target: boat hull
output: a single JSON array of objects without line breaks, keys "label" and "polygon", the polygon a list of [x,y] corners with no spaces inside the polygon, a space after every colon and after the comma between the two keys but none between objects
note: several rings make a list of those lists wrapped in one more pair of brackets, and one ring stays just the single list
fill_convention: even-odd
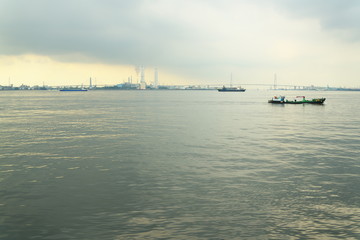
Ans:
[{"label": "boat hull", "polygon": [[295,101],[291,101],[285,100],[283,101],[269,100],[268,103],[279,104],[323,104],[325,102],[326,98],[320,98],[316,99],[309,100]]},{"label": "boat hull", "polygon": [[77,91],[89,91],[86,89],[61,89],[58,91],[72,91],[70,92]]},{"label": "boat hull", "polygon": [[247,90],[245,89],[218,89],[219,92],[244,92]]}]

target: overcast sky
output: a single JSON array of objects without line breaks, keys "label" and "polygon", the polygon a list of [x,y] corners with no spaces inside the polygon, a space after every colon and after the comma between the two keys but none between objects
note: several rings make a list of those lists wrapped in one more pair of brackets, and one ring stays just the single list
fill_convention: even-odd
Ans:
[{"label": "overcast sky", "polygon": [[218,84],[229,83],[232,72],[234,83],[273,83],[274,73],[278,74],[278,84],[348,86],[360,87],[360,1],[356,0],[186,0],[31,0],[0,0],[0,85],[5,85],[10,81],[15,84],[41,84],[45,82],[50,85],[84,83],[91,76],[102,84],[110,84],[122,82],[130,76],[136,77],[134,65],[144,65],[146,69],[146,79],[149,84],[153,80],[153,68],[157,67],[159,71],[160,83],[166,84],[171,83]]}]

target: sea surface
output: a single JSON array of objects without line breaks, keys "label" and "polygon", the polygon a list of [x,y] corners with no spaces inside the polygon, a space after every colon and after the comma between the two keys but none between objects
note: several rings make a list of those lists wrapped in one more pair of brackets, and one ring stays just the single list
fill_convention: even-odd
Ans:
[{"label": "sea surface", "polygon": [[[165,91],[99,91],[77,92],[42,91],[0,91],[0,239],[12,240],[41,239],[77,240],[166,239],[360,239],[360,92],[249,90],[243,93],[220,93],[216,91]],[[276,105],[267,103],[268,99],[277,94],[288,96],[327,97],[325,105]]]}]

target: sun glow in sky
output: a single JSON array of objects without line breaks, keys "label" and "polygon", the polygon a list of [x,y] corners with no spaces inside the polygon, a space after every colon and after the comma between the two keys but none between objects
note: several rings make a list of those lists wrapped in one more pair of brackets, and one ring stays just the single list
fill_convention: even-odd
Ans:
[{"label": "sun glow in sky", "polygon": [[[0,57],[0,63],[3,69],[1,73],[2,80],[0,85],[8,85],[9,83],[16,85],[46,85],[57,86],[80,85],[89,85],[90,79],[92,77],[92,84],[100,86],[105,85],[113,85],[129,81],[136,83],[140,81],[140,77],[136,72],[134,66],[128,65],[123,65],[107,64],[92,62],[77,62],[57,61],[48,56],[30,55],[20,55],[18,56],[4,56]],[[162,73],[162,76],[168,79],[167,84],[177,84],[181,83],[181,79],[179,79],[175,76],[171,76],[171,74]],[[145,69],[148,84],[152,83],[154,79],[154,69]],[[8,79],[6,78],[5,72],[9,73]]]},{"label": "sun glow in sky", "polygon": [[154,80],[154,68],[158,67],[160,84],[224,84],[229,82],[230,72],[233,76],[233,83],[248,84],[257,83],[272,84],[274,73],[278,74],[278,84],[360,87],[360,71],[360,2],[353,0],[300,0],[287,1],[283,0],[194,0],[190,1],[170,0],[117,0],[78,0],[74,1],[66,0],[57,1],[39,0],[0,0],[0,85],[7,85],[9,81],[15,85],[70,85],[87,84],[91,76],[99,85],[123,83],[130,77],[136,82],[135,65],[145,65],[145,77],[147,84]]}]

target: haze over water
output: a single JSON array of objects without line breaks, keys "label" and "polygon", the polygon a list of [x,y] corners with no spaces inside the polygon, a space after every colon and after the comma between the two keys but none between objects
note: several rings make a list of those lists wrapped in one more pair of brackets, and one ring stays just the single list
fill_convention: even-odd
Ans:
[{"label": "haze over water", "polygon": [[[244,93],[221,93],[214,91],[98,91],[76,92],[38,91],[0,91],[0,139],[0,239],[220,239],[360,239],[360,112],[359,106],[360,96],[358,92],[280,92],[248,90]],[[325,105],[271,105],[266,101],[277,93],[288,96],[327,97]]]}]

